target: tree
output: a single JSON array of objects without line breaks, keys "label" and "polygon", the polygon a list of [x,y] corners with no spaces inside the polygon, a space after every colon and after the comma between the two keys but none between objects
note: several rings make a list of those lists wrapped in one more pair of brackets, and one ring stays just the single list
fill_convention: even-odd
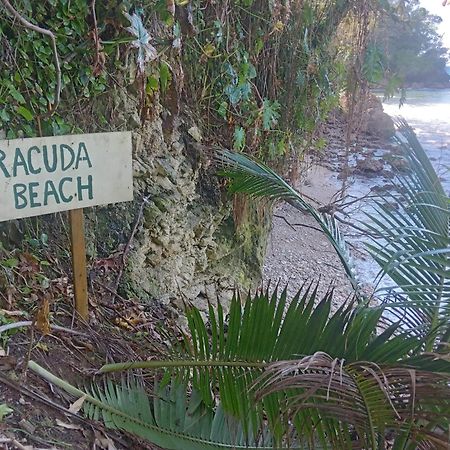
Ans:
[{"label": "tree", "polygon": [[369,49],[369,57],[374,48],[378,49],[380,57],[379,62],[390,77],[397,76],[407,85],[413,83],[447,83],[450,79],[445,69],[447,49],[443,47],[442,41],[437,31],[437,25],[443,20],[439,17],[431,14],[421,6],[418,0],[411,0],[400,4],[404,7],[398,7],[395,12],[383,14],[379,19],[378,23],[373,35]]}]

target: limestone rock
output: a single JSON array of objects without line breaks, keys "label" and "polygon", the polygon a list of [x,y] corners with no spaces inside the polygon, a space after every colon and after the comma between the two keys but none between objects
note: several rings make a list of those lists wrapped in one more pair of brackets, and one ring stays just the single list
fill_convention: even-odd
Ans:
[{"label": "limestone rock", "polygon": [[382,172],[384,168],[384,164],[382,160],[371,157],[369,157],[362,159],[358,160],[356,166],[356,172],[365,175],[369,175],[376,176]]},{"label": "limestone rock", "polygon": [[[218,180],[201,159],[193,157],[192,152],[180,130],[188,129],[181,119],[174,121],[174,128],[170,134],[164,135],[160,107],[155,105],[156,116],[133,132],[134,152],[135,202],[115,206],[101,211],[88,223],[99,252],[112,252],[128,239],[142,202],[146,198],[141,223],[134,238],[121,288],[142,301],[160,300],[165,304],[169,303],[182,309],[185,301],[190,302],[207,312],[209,302],[215,306],[219,299],[226,310],[236,285],[246,289],[258,284],[270,225],[270,215],[262,220],[255,206],[247,211],[248,226],[240,232],[236,230],[231,203],[221,193]],[[132,115],[135,104],[121,96],[118,122]],[[190,127],[188,134],[196,140],[201,140],[201,131],[195,127]]]},{"label": "limestone rock", "polygon": [[378,138],[385,139],[391,138],[395,133],[395,126],[391,117],[384,112],[381,100],[373,94],[370,94],[367,100],[367,104],[365,106],[365,111],[363,115],[361,126],[361,131],[366,132]]},{"label": "limestone rock", "polygon": [[378,110],[374,110],[370,115],[368,121],[367,128],[367,132],[383,139],[388,139],[395,135],[395,126],[393,121],[391,117],[387,114],[382,111]]}]

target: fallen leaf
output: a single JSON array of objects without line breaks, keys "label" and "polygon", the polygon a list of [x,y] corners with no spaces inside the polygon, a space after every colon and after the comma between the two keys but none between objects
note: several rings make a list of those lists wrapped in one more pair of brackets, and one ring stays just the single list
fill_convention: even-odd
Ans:
[{"label": "fallen leaf", "polygon": [[94,429],[95,439],[94,443],[94,447],[98,445],[101,449],[108,450],[117,450],[113,442],[106,434],[102,433],[97,430]]},{"label": "fallen leaf", "polygon": [[0,404],[0,422],[2,421],[5,416],[13,412],[13,409],[12,409],[5,404]]},{"label": "fallen leaf", "polygon": [[12,311],[10,310],[0,309],[0,314],[3,314],[10,317],[20,317],[24,316],[24,317],[28,316],[28,313],[24,311],[16,310]]},{"label": "fallen leaf", "polygon": [[47,353],[49,351],[49,347],[45,344],[41,342],[37,343],[35,347]]},{"label": "fallen leaf", "polygon": [[50,330],[49,315],[49,302],[47,298],[44,298],[44,299],[37,313],[36,320],[36,326],[39,331],[44,335],[46,335],[50,334],[51,328]]},{"label": "fallen leaf", "polygon": [[0,356],[0,371],[9,370],[11,370],[15,368],[17,364],[17,360],[15,357],[11,356]]},{"label": "fallen leaf", "polygon": [[66,429],[75,430],[82,430],[83,428],[74,424],[68,423],[66,423],[58,419],[56,419],[56,424],[61,427]]},{"label": "fallen leaf", "polygon": [[86,398],[86,395],[84,395],[81,397],[72,404],[70,405],[69,410],[71,412],[75,414],[79,412],[83,405]]}]

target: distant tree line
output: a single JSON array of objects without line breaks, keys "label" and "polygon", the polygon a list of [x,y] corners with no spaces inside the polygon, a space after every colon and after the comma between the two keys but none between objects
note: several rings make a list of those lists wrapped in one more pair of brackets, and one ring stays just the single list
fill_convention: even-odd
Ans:
[{"label": "distant tree line", "polygon": [[[424,86],[432,86],[438,84],[445,84],[450,82],[450,77],[446,70],[448,51],[443,45],[441,37],[438,32],[437,27],[442,20],[439,16],[433,15],[420,5],[419,0],[400,1],[390,14],[384,14],[379,19],[369,47],[366,58],[374,82],[388,79],[390,83],[399,87],[418,83]],[[378,66],[376,71],[373,67],[374,63]]]}]

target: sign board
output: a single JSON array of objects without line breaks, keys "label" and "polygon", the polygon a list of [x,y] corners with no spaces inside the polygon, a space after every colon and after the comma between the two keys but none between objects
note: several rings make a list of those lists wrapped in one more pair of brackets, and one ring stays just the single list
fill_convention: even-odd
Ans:
[{"label": "sign board", "polygon": [[114,132],[77,135],[57,136],[0,141],[0,221],[8,220],[88,207],[132,200],[133,196],[132,169],[132,145],[130,132]]}]

